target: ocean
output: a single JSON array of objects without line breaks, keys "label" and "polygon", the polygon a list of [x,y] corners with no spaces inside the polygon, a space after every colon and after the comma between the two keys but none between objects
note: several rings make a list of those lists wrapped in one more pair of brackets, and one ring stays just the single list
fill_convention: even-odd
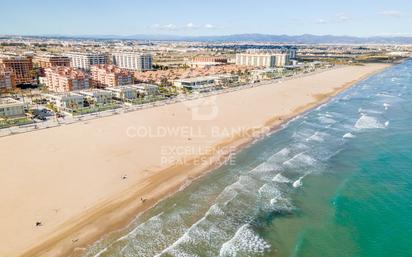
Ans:
[{"label": "ocean", "polygon": [[234,161],[215,170],[138,217],[127,229],[110,234],[89,248],[84,256],[89,257],[123,256],[200,257],[214,256],[225,257],[267,256],[274,257],[412,257],[412,61],[406,61],[360,82],[328,102],[284,124],[279,130],[245,148],[234,156]]}]

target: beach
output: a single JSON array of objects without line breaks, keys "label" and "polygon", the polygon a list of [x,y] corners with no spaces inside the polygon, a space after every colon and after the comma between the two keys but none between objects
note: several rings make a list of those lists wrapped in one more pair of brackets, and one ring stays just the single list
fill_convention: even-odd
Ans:
[{"label": "beach", "polygon": [[[2,211],[0,256],[56,256],[81,255],[82,249],[107,233],[126,226],[138,214],[146,210],[219,164],[232,152],[286,121],[328,100],[360,80],[386,68],[387,64],[369,64],[362,66],[344,66],[303,77],[181,103],[172,104],[38,131],[0,138],[0,207]],[[37,221],[42,225],[36,226]]]}]

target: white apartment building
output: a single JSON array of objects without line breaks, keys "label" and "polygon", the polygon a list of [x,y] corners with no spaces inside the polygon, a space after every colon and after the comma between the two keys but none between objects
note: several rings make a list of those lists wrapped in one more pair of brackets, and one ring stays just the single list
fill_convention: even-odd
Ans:
[{"label": "white apartment building", "polygon": [[70,63],[71,67],[80,68],[80,69],[89,70],[91,65],[107,64],[109,64],[109,55],[106,53],[92,53],[94,52],[84,53],[81,52],[77,53],[69,53],[65,55],[71,58],[71,59]]},{"label": "white apartment building", "polygon": [[276,57],[271,54],[259,53],[238,53],[240,54],[236,54],[236,65],[249,66],[270,67],[274,67]]},{"label": "white apartment building", "polygon": [[125,100],[129,100],[136,99],[138,96],[137,89],[131,86],[120,86],[116,87],[109,87],[104,90],[112,92],[113,96],[114,97],[118,99]]},{"label": "white apartment building", "polygon": [[0,98],[0,118],[5,118],[24,116],[24,103],[20,101],[15,100],[11,98]]},{"label": "white apartment building", "polygon": [[240,53],[236,54],[236,64],[238,65],[247,66],[264,67],[269,68],[278,67],[282,67],[288,64],[289,62],[289,54],[287,53],[265,52],[250,52],[248,53]]},{"label": "white apartment building", "polygon": [[152,55],[150,54],[145,54],[129,52],[118,52],[112,54],[112,60],[115,65],[121,68],[132,70],[136,70],[140,71],[151,70],[152,68]]},{"label": "white apartment building", "polygon": [[53,103],[58,107],[60,108],[64,108],[75,109],[84,107],[84,96],[77,93],[69,92],[71,93],[51,94],[44,94],[44,97],[49,101]]},{"label": "white apartment building", "polygon": [[159,90],[157,85],[149,84],[145,83],[142,83],[138,84],[130,85],[130,87],[132,87],[136,89],[138,93],[146,95],[155,95],[159,93]]},{"label": "white apartment building", "polygon": [[77,92],[80,94],[94,101],[95,103],[100,104],[106,104],[111,102],[112,98],[112,93],[109,91],[98,89],[92,89],[90,90],[84,90]]},{"label": "white apartment building", "polygon": [[287,53],[276,53],[275,56],[275,67],[283,67],[289,64],[289,60],[290,55]]}]

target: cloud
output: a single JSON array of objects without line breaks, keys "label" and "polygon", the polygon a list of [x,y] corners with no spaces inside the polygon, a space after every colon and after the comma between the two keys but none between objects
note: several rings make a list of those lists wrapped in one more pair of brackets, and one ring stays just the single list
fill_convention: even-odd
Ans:
[{"label": "cloud", "polygon": [[177,28],[178,27],[174,24],[170,23],[171,24],[162,25],[158,24],[154,24],[150,27],[153,29],[160,30],[176,30]]},{"label": "cloud", "polygon": [[388,10],[380,12],[378,14],[383,16],[390,17],[399,17],[403,16],[403,13],[399,11],[391,10]]},{"label": "cloud", "polygon": [[191,22],[190,21],[187,25],[186,23],[186,27],[189,28],[194,28],[195,26],[196,25]]},{"label": "cloud", "polygon": [[165,28],[170,29],[172,30],[177,28],[176,25],[172,24],[169,24],[165,25]]},{"label": "cloud", "polygon": [[158,30],[162,30],[175,31],[180,30],[178,31],[191,30],[210,29],[216,29],[217,27],[213,25],[208,23],[208,24],[201,25],[195,24],[192,22],[187,23],[187,24],[179,26],[171,23],[169,24],[164,25],[158,24],[154,24],[150,27],[153,29]]},{"label": "cloud", "polygon": [[344,13],[339,13],[334,16],[328,17],[328,19],[320,18],[316,20],[316,23],[319,24],[328,24],[341,23],[346,22],[352,20],[352,18],[348,15]]},{"label": "cloud", "polygon": [[351,18],[347,15],[344,13],[338,13],[336,16],[337,22],[345,22],[351,20]]}]

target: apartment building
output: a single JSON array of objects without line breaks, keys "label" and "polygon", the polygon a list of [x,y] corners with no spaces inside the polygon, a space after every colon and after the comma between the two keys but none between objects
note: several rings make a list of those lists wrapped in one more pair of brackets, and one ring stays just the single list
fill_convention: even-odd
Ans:
[{"label": "apartment building", "polygon": [[92,65],[109,64],[110,61],[109,54],[105,53],[97,53],[89,52],[87,53],[80,52],[76,53],[69,53],[65,55],[71,59],[70,66],[76,68],[77,68],[81,69],[89,71]]},{"label": "apartment building", "polygon": [[76,109],[84,107],[84,101],[85,97],[82,95],[77,93],[71,92],[66,92],[68,93],[48,94],[44,94],[43,96],[50,102],[51,102],[61,109]]},{"label": "apartment building", "polygon": [[118,99],[125,100],[132,100],[137,98],[138,96],[138,94],[137,89],[131,86],[121,86],[117,87],[107,88],[104,90],[110,91],[113,95],[113,97]]},{"label": "apartment building", "polygon": [[11,89],[15,87],[16,86],[15,77],[11,69],[3,68],[0,67],[0,91]]},{"label": "apartment building", "polygon": [[36,56],[33,60],[33,63],[37,65],[38,67],[43,68],[47,68],[59,66],[68,67],[70,67],[70,58],[66,56],[65,56],[44,55],[40,56]]},{"label": "apartment building", "polygon": [[95,65],[91,66],[91,74],[94,86],[99,87],[114,87],[133,84],[133,76],[131,72],[127,70],[119,68],[113,65],[109,65]]},{"label": "apartment building", "polygon": [[118,52],[112,54],[112,60],[113,64],[114,64],[121,68],[132,70],[144,71],[153,69],[152,68],[152,55],[150,54],[146,54],[130,52]]},{"label": "apartment building", "polygon": [[82,95],[87,99],[92,100],[94,103],[99,104],[106,104],[111,102],[113,97],[112,92],[100,89],[92,89],[88,90],[84,90],[77,92]]},{"label": "apartment building", "polygon": [[290,59],[289,60],[290,56],[289,53],[276,53],[275,56],[275,67],[285,67],[283,66],[289,65]]},{"label": "apartment building", "polygon": [[91,84],[91,79],[89,75],[81,70],[68,67],[53,67],[45,69],[45,74],[44,83],[50,91],[62,93],[60,92],[67,92],[75,90],[79,90],[88,89]]},{"label": "apartment building", "polygon": [[34,74],[33,69],[33,61],[31,56],[0,56],[0,67],[7,69],[12,71],[14,76],[15,82],[16,85],[25,84],[34,84],[36,83]]},{"label": "apartment building", "polygon": [[228,63],[228,59],[223,57],[195,57],[191,59],[191,61],[187,64],[191,67],[203,67],[201,68],[207,67],[221,65],[226,64]]},{"label": "apartment building", "polygon": [[144,83],[140,83],[138,84],[134,84],[129,86],[137,90],[138,94],[141,95],[155,95],[159,93],[159,87],[156,85]]},{"label": "apartment building", "polygon": [[11,118],[24,116],[25,113],[24,108],[24,103],[20,101],[12,99],[13,98],[0,98],[0,119],[3,118]]},{"label": "apartment building", "polygon": [[289,52],[271,51],[262,52],[258,51],[251,51],[246,53],[240,53],[236,54],[236,65],[246,66],[263,67],[269,68],[278,67],[283,67],[289,64]]}]

